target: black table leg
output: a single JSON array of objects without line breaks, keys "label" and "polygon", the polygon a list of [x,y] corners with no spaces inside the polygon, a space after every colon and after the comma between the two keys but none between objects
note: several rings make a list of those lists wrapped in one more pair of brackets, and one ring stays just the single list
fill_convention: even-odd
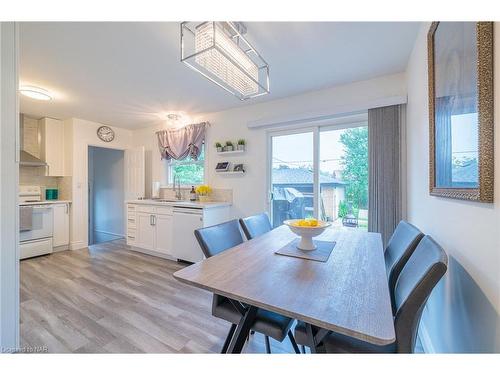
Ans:
[{"label": "black table leg", "polygon": [[241,318],[237,326],[228,348],[227,353],[241,353],[246,339],[254,322],[258,310],[255,306],[250,306],[245,313]]},{"label": "black table leg", "polygon": [[236,324],[232,324],[227,336],[223,345],[223,347],[221,351],[221,355],[222,354],[226,353],[229,346],[229,344],[233,336],[236,329]]}]

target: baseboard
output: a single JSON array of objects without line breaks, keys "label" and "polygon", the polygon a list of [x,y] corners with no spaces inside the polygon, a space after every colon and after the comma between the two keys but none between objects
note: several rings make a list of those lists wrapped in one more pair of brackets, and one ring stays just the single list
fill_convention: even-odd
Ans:
[{"label": "baseboard", "polygon": [[96,230],[95,228],[94,232],[100,233],[113,236],[120,237],[125,237],[125,235],[124,234],[120,234],[106,231],[100,230]]},{"label": "baseboard", "polygon": [[419,326],[418,335],[424,351],[427,354],[432,354],[436,353],[426,326],[422,319]]},{"label": "baseboard", "polygon": [[76,250],[84,248],[88,247],[87,246],[87,244],[83,241],[73,241],[75,242],[71,242],[69,248],[71,250]]}]

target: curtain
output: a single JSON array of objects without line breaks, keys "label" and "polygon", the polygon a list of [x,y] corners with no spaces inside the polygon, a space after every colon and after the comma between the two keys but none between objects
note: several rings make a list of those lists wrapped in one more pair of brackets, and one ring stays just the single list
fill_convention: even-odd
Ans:
[{"label": "curtain", "polygon": [[203,122],[198,124],[192,124],[180,129],[170,130],[163,130],[157,132],[159,150],[162,157],[160,158],[169,160],[173,159],[178,160],[182,160],[190,156],[193,160],[197,160],[200,155],[202,146],[205,137],[206,127],[210,124],[207,122]]},{"label": "curtain", "polygon": [[452,169],[451,118],[452,101],[450,97],[442,97],[436,98],[435,109],[435,162],[435,180],[436,187],[448,187],[452,186]]},{"label": "curtain", "polygon": [[368,231],[381,233],[383,242],[385,246],[397,225],[403,216],[404,201],[403,199],[404,179],[402,175],[402,171],[404,152],[404,138],[406,111],[406,106],[403,104],[372,109],[368,110],[368,136],[369,158],[369,196]]}]

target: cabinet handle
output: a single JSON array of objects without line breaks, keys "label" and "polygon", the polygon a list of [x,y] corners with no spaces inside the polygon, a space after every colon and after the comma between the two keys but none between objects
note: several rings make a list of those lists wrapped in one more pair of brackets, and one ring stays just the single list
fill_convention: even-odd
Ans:
[{"label": "cabinet handle", "polygon": [[66,203],[65,206],[65,213],[68,214],[69,212],[69,203]]},{"label": "cabinet handle", "polygon": [[152,216],[153,220],[153,225],[156,225],[156,216],[154,215]]}]

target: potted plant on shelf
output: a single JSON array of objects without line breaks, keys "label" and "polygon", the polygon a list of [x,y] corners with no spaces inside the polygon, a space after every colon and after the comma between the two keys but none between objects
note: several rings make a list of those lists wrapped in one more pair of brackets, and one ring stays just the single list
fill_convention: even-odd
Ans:
[{"label": "potted plant on shelf", "polygon": [[223,152],[223,148],[221,143],[220,142],[216,142],[215,145],[217,152]]},{"label": "potted plant on shelf", "polygon": [[209,195],[212,191],[211,187],[208,185],[198,185],[195,190],[198,196],[198,200],[201,202],[205,202],[209,201]]},{"label": "potted plant on shelf", "polygon": [[234,149],[234,147],[232,141],[226,141],[225,151],[233,151]]},{"label": "potted plant on shelf", "polygon": [[244,151],[245,149],[245,143],[246,143],[244,139],[239,139],[237,143],[237,150],[240,151]]}]

